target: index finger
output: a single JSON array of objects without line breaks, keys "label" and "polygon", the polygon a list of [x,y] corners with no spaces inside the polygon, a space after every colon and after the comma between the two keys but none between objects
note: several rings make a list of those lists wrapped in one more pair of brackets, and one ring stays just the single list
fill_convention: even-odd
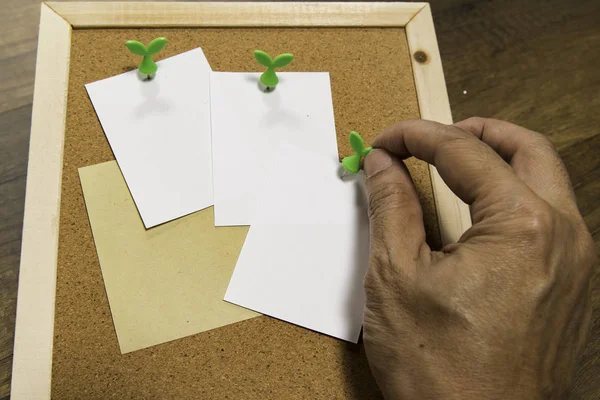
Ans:
[{"label": "index finger", "polygon": [[551,141],[541,134],[508,122],[492,119],[474,117],[459,122],[454,125],[478,138],[493,149],[510,164],[518,177],[524,182],[536,193],[557,208],[572,207],[576,201],[567,171]]},{"label": "index finger", "polygon": [[[530,192],[525,184],[518,179],[508,164],[494,151],[487,145],[472,135],[454,126],[441,124],[436,122],[423,120],[407,120],[385,129],[371,144],[376,148],[382,148],[402,158],[413,156],[435,166],[443,180],[453,192],[467,204],[475,206],[484,199],[493,199],[497,201],[509,198],[519,192]],[[474,209],[474,219],[478,219]]]}]

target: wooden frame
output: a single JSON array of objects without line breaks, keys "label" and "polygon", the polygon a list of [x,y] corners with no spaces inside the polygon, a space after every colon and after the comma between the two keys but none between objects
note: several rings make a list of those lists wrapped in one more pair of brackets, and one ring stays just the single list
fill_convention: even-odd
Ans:
[{"label": "wooden frame", "polygon": [[[13,400],[50,399],[52,351],[63,151],[72,28],[113,27],[248,27],[301,26],[305,27],[330,26],[406,27],[421,117],[449,124],[452,119],[430,7],[427,3],[123,3],[67,3],[51,2],[42,4],[37,58],[22,245],[11,395]],[[431,177],[442,240],[444,244],[456,241],[471,224],[469,209],[447,187],[434,167],[430,167]]]}]

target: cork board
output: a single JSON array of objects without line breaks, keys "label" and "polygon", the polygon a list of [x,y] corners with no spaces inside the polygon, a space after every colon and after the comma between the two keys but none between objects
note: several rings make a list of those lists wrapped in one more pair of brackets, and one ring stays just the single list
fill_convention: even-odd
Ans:
[{"label": "cork board", "polygon": [[[381,398],[370,372],[362,344],[350,344],[267,317],[260,317],[125,355],[120,354],[82,194],[77,168],[114,159],[95,113],[84,89],[84,84],[136,68],[138,58],[125,51],[124,42],[130,38],[146,42],[157,36],[167,36],[170,42],[157,59],[171,56],[201,46],[213,69],[219,71],[259,71],[251,55],[252,50],[260,48],[270,53],[292,52],[297,56],[288,71],[330,71],[337,134],[341,158],[350,153],[346,135],[351,130],[358,130],[368,142],[385,127],[399,120],[420,117],[405,32],[402,28],[320,28],[196,29],[86,29],[73,31],[72,41],[62,179],[52,375],[52,398],[61,399],[149,398],[248,399],[290,399]],[[435,249],[441,246],[428,167],[424,163],[408,159],[408,165],[422,200],[429,244]]]}]

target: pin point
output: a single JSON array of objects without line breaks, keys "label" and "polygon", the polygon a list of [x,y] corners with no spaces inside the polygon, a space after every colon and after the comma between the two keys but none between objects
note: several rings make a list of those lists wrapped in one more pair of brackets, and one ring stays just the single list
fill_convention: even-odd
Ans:
[{"label": "pin point", "polygon": [[275,68],[280,68],[289,65],[295,56],[289,53],[284,53],[277,56],[273,59],[266,52],[259,50],[255,50],[254,55],[258,63],[268,68],[260,77],[260,81],[263,86],[261,89],[266,92],[274,90],[279,81],[279,80],[275,72]]},{"label": "pin point", "polygon": [[157,64],[152,60],[151,56],[163,49],[166,44],[167,40],[165,37],[159,37],[150,42],[147,47],[139,41],[130,40],[125,43],[127,47],[132,53],[143,57],[142,62],[139,64],[138,69],[141,74],[145,76],[143,80],[148,80],[152,79],[158,68]]},{"label": "pin point", "polygon": [[360,168],[360,163],[361,159],[365,157],[372,149],[372,147],[365,147],[364,141],[360,135],[356,131],[351,131],[349,137],[350,144],[352,148],[356,154],[343,158],[342,165],[345,170],[341,177],[343,178],[346,174],[348,172],[355,174],[359,172]]}]

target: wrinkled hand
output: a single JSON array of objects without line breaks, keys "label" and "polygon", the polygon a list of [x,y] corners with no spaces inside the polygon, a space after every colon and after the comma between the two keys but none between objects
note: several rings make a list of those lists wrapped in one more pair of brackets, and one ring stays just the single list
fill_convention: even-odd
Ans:
[{"label": "wrinkled hand", "polygon": [[[590,323],[589,282],[596,255],[595,246],[578,210],[567,173],[552,144],[542,135],[509,123],[490,119],[472,118],[450,126],[419,120],[405,121],[387,129],[372,143],[375,149],[365,159],[371,235],[370,263],[365,279],[366,303],[363,336],[369,363],[380,388],[388,399],[526,399],[561,398],[568,390],[578,357],[585,345]],[[441,176],[453,192],[471,207],[473,225],[456,244],[447,245],[441,252],[431,251],[426,243],[421,209],[414,185],[406,168],[400,160],[412,156],[436,166]]]}]

